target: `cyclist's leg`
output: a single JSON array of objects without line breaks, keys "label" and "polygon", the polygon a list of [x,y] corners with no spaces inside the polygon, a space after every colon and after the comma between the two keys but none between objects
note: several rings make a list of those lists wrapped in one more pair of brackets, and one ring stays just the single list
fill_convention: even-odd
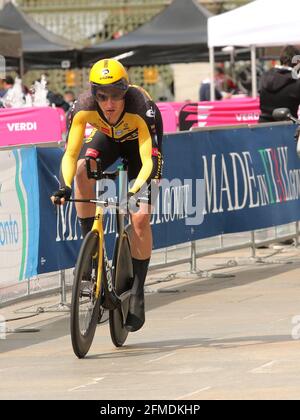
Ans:
[{"label": "cyclist's leg", "polygon": [[[119,158],[119,149],[117,144],[116,144],[105,135],[96,130],[94,130],[89,138],[85,142],[80,153],[77,165],[77,170],[75,180],[75,197],[78,199],[94,198],[95,194],[95,181],[87,178],[85,160],[85,156],[88,149],[93,149],[99,152],[99,156],[101,159],[101,166],[104,171]],[[95,212],[95,204],[80,203],[76,203],[76,207],[77,213],[81,227],[83,237],[91,230],[93,224]]]},{"label": "cyclist's leg", "polygon": [[[130,237],[134,279],[130,301],[129,310],[126,322],[126,328],[131,332],[139,330],[143,325],[145,321],[144,296],[144,285],[150,260],[152,248],[152,231],[150,223],[151,215],[151,202],[140,202],[140,207],[137,212],[131,214],[131,224]],[[138,148],[138,143],[131,142],[124,146],[122,151],[128,162],[128,176],[130,181],[136,178],[142,166]],[[148,198],[149,194],[149,188],[143,194]]]},{"label": "cyclist's leg", "polygon": [[[152,205],[155,205],[154,195],[158,198],[155,192],[152,196],[152,202],[141,202],[139,211],[131,215],[132,230],[130,235],[132,248],[132,256],[134,279],[128,316],[126,322],[126,328],[131,332],[139,330],[143,325],[145,321],[144,287],[151,255],[152,247],[152,230],[150,225]],[[147,195],[151,196],[151,190],[149,186]],[[158,186],[155,187],[158,193]]]}]

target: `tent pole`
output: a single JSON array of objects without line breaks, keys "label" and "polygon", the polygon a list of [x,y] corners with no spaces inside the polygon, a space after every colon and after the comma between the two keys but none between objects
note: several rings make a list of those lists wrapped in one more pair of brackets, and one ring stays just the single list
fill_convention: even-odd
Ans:
[{"label": "tent pole", "polygon": [[20,56],[19,68],[20,78],[22,79],[24,75],[24,62],[23,53],[21,57]]},{"label": "tent pole", "polygon": [[209,50],[209,54],[210,72],[210,100],[213,101],[215,100],[215,90],[214,73],[214,69],[215,65],[214,60],[214,47],[210,47]]},{"label": "tent pole", "polygon": [[256,63],[256,49],[255,45],[251,45],[251,65],[252,83],[252,97],[255,98],[256,98],[257,94],[257,82]]}]

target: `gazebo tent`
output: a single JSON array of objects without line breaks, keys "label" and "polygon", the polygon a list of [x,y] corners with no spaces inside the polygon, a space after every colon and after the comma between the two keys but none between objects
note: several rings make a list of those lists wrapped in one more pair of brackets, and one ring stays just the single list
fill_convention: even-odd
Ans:
[{"label": "gazebo tent", "polygon": [[0,27],[0,55],[4,56],[5,57],[16,58],[20,58],[22,55],[22,42],[21,33],[17,31],[13,31],[5,29],[4,29]]},{"label": "gazebo tent", "polygon": [[[261,46],[277,46],[291,44],[300,44],[300,29],[299,22],[300,4],[299,0],[286,0],[283,2],[271,0],[256,0],[246,5],[220,15],[208,18],[208,44],[210,51],[211,74],[213,74],[214,60],[214,48],[224,46],[250,46],[252,55],[252,68],[253,94],[256,90],[255,48]],[[213,86],[211,86],[213,95]]]},{"label": "gazebo tent", "polygon": [[124,53],[131,52],[131,55],[124,59],[122,62],[127,65],[168,64],[173,63],[196,62],[204,60],[208,53],[207,40],[207,22],[209,17],[212,16],[210,12],[194,0],[175,0],[151,20],[134,31],[123,36],[118,39],[95,45],[82,51],[83,64],[89,64],[104,57],[109,57],[118,56]]},{"label": "gazebo tent", "polygon": [[208,43],[209,47],[214,47],[227,45],[236,46],[275,46],[289,44],[296,44],[300,43],[300,28],[299,24],[300,2],[297,0],[286,0],[283,2],[271,0],[257,0],[229,12],[208,18]]},{"label": "gazebo tent", "polygon": [[47,30],[42,26],[36,22],[29,16],[25,14],[10,2],[9,1],[0,12],[0,27],[9,30],[20,31],[22,35],[23,51],[24,64],[26,68],[38,68],[47,66],[48,68],[61,66],[61,62],[65,60],[70,60],[72,65],[76,65],[77,53],[74,46],[68,41]]}]

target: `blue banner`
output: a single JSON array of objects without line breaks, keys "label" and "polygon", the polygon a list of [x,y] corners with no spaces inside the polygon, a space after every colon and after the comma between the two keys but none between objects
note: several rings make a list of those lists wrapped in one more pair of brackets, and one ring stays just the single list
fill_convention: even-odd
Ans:
[{"label": "blue banner", "polygon": [[[245,128],[224,129],[190,132],[166,135],[164,139],[164,166],[160,192],[151,221],[154,238],[154,248],[160,248],[220,234],[254,230],[287,223],[298,220],[300,212],[300,161],[296,153],[294,138],[295,127],[287,124],[267,127],[261,126]],[[41,219],[40,224],[39,257],[38,273],[47,272],[74,266],[81,242],[79,226],[74,205],[70,204],[58,210],[57,215],[49,197],[59,187],[58,180],[59,169],[63,151],[59,149],[39,148],[37,152]],[[109,213],[105,221],[105,228],[110,254],[115,234],[115,217]]]},{"label": "blue banner", "polygon": [[[178,177],[183,184],[179,187],[171,187],[161,192],[160,214],[153,216],[153,230],[155,234],[155,247],[159,248],[192,240],[200,239],[224,233],[233,233],[269,227],[299,220],[300,208],[300,161],[297,155],[294,137],[295,127],[291,125],[266,126],[200,131],[164,136],[164,177],[170,180]],[[177,205],[176,196],[181,188],[184,206],[182,219],[173,212]],[[192,202],[195,207],[195,214],[191,218],[191,205],[185,206],[188,201],[186,194],[193,194]],[[197,182],[204,181],[204,202],[201,188],[197,188]],[[165,209],[170,209],[169,216],[164,214]],[[199,212],[203,211],[203,220],[199,216]]]},{"label": "blue banner", "polygon": [[81,233],[74,205],[73,203],[68,203],[64,206],[58,207],[53,206],[50,197],[54,191],[59,190],[59,176],[60,164],[63,154],[63,150],[58,148],[37,148],[38,173],[39,183],[40,228],[40,234],[38,258],[38,273],[45,273],[67,268],[73,267],[79,252],[81,241]]},{"label": "blue banner", "polygon": [[[39,188],[40,226],[40,234],[38,258],[38,273],[45,273],[67,268],[74,267],[79,251],[82,240],[81,231],[74,203],[68,203],[64,206],[56,207],[51,203],[50,196],[60,188],[59,179],[60,164],[63,154],[63,149],[57,148],[37,148],[37,153]],[[105,232],[107,232],[106,243],[108,255],[111,256],[115,237],[115,219],[113,214],[108,211],[104,220]]]}]

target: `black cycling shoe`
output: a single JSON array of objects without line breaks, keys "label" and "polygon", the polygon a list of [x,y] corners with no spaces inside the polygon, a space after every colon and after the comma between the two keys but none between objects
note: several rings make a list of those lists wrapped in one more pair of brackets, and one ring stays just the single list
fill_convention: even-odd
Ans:
[{"label": "black cycling shoe", "polygon": [[126,320],[125,326],[126,330],[130,332],[134,332],[140,329],[143,325],[145,321],[144,295],[131,295],[130,300],[129,307],[129,311]]}]

